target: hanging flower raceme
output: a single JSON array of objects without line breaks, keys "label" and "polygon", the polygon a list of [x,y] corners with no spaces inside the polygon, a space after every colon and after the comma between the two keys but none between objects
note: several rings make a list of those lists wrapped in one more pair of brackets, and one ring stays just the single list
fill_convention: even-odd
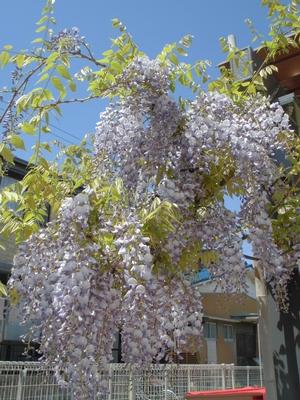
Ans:
[{"label": "hanging flower raceme", "polygon": [[179,353],[188,346],[188,338],[195,337],[194,341],[200,337],[202,316],[200,296],[184,282],[178,282],[169,276],[152,272],[153,261],[149,245],[149,238],[143,235],[141,222],[129,210],[122,223],[116,223],[115,216],[121,211],[116,204],[115,210],[98,211],[95,205],[102,199],[92,190],[88,190],[64,201],[56,219],[20,247],[20,252],[15,258],[10,283],[18,292],[21,298],[20,305],[23,317],[23,322],[31,326],[31,338],[41,342],[40,350],[47,363],[54,363],[59,384],[71,386],[75,397],[79,399],[90,399],[97,395],[105,395],[107,388],[108,366],[112,359],[112,350],[117,334],[121,332],[123,357],[124,361],[142,365]]}]

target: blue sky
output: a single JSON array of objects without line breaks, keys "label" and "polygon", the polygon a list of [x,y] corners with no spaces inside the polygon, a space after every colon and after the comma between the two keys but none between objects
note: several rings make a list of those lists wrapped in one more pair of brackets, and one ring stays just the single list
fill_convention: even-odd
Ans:
[{"label": "blue sky", "polygon": [[[244,21],[247,17],[253,20],[257,29],[263,33],[267,32],[266,10],[261,7],[259,0],[188,0],[184,1],[174,0],[154,0],[150,1],[140,0],[87,0],[83,1],[75,0],[56,0],[57,30],[67,27],[77,26],[90,44],[98,57],[105,50],[110,47],[110,40],[116,33],[111,26],[111,19],[117,17],[125,24],[142,50],[146,52],[150,57],[154,57],[162,48],[165,44],[176,41],[186,34],[192,34],[195,38],[187,61],[192,62],[198,59],[209,59],[213,63],[209,74],[215,78],[218,74],[217,64],[224,59],[219,43],[219,37],[235,33],[239,47],[248,46],[251,42],[251,34]],[[0,46],[7,44],[13,44],[16,50],[30,47],[30,41],[34,38],[35,23],[39,18],[44,1],[40,0],[11,0],[2,2],[1,6],[0,27]],[[61,120],[53,121],[54,125],[74,136],[81,138],[86,132],[92,132],[99,117],[99,113],[105,106],[103,102],[95,101],[88,104],[68,107],[64,111],[64,116]],[[60,137],[59,141],[79,143],[75,138],[57,129],[53,129],[54,133]],[[0,87],[7,82],[5,73],[0,70]],[[26,157],[26,153],[19,152],[19,156]]]},{"label": "blue sky", "polygon": [[[238,47],[243,47],[251,45],[252,36],[244,21],[247,17],[252,20],[259,32],[265,34],[268,30],[266,10],[260,6],[260,0],[153,0],[149,1],[141,0],[87,0],[83,1],[75,0],[56,0],[57,31],[70,27],[77,26],[90,44],[94,51],[96,56],[100,57],[101,53],[110,47],[110,39],[117,34],[111,27],[111,20],[117,16],[127,27],[142,50],[151,57],[155,57],[166,43],[177,41],[186,34],[192,34],[194,38],[193,44],[186,62],[192,62],[198,59],[208,59],[213,63],[209,72],[212,77],[217,77],[218,73],[217,65],[224,59],[219,43],[219,38],[232,33],[236,35]],[[0,46],[7,44],[12,44],[16,50],[30,47],[30,42],[35,36],[35,23],[39,18],[44,1],[40,0],[11,0],[2,2],[0,20]],[[59,136],[59,140],[67,144],[74,143],[79,143],[79,139],[86,133],[93,132],[95,125],[99,118],[99,113],[104,109],[105,105],[102,101],[94,101],[87,104],[73,105],[65,108],[63,116],[60,120],[52,121],[55,127],[52,132]],[[227,206],[234,209],[238,209],[239,205],[238,199],[226,199]],[[0,69],[0,87],[7,83],[7,75]],[[27,158],[29,153],[19,152],[20,157]],[[251,252],[250,248],[246,245],[246,252]]]}]

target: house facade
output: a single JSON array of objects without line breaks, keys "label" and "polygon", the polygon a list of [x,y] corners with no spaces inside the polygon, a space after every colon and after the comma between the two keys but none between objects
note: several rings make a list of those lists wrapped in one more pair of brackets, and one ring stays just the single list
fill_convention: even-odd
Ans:
[{"label": "house facade", "polygon": [[181,362],[192,364],[218,364],[222,363],[240,365],[259,365],[260,361],[260,357],[258,349],[257,311],[257,303],[256,298],[254,272],[253,268],[248,266],[247,271],[247,281],[248,291],[241,294],[224,293],[220,290],[214,281],[209,279],[207,274],[200,273],[194,282],[202,296],[203,312],[204,316],[203,337],[201,348],[194,354],[184,354]]}]

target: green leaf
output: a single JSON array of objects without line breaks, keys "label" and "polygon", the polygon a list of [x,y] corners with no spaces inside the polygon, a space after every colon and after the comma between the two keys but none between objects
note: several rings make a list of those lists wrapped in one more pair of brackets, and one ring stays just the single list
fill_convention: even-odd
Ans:
[{"label": "green leaf", "polygon": [[38,83],[43,81],[49,78],[49,74],[48,73],[44,73],[37,82]]},{"label": "green leaf", "polygon": [[10,50],[13,49],[13,46],[11,45],[6,45],[2,47],[6,50]]},{"label": "green leaf", "polygon": [[218,261],[218,255],[215,251],[209,250],[205,250],[207,251],[202,251],[200,254],[201,258],[201,262],[202,262],[204,266],[209,266],[209,265]]},{"label": "green leaf", "polygon": [[47,60],[47,64],[50,64],[56,61],[59,56],[59,53],[55,51],[54,53],[53,51],[52,55],[51,53]]},{"label": "green leaf", "polygon": [[146,235],[150,237],[152,241],[158,243],[166,237],[167,237],[169,233],[174,232],[175,228],[175,224],[178,220],[175,213],[175,209],[174,205],[166,201],[161,202],[159,199],[155,199],[152,204],[150,213],[144,217],[144,221],[143,230]]},{"label": "green leaf", "polygon": [[7,148],[3,142],[1,145],[0,143],[0,154],[4,159],[6,161],[10,163],[13,163],[14,161],[14,157],[11,151],[8,147]]},{"label": "green leaf", "polygon": [[103,52],[102,55],[105,57],[109,57],[113,55],[114,53],[115,52],[111,49],[108,50]]},{"label": "green leaf", "polygon": [[4,67],[9,61],[10,60],[10,56],[8,52],[6,51],[4,51],[0,53],[0,63],[1,67]]},{"label": "green leaf", "polygon": [[48,20],[48,16],[46,15],[42,17],[41,17],[39,21],[36,22],[36,25],[41,25]]},{"label": "green leaf", "polygon": [[68,80],[71,80],[72,78],[69,72],[65,66],[64,65],[60,65],[56,67],[57,72],[64,78]]},{"label": "green leaf", "polygon": [[192,81],[193,81],[193,76],[191,70],[190,69],[186,71],[186,75],[189,80]]},{"label": "green leaf", "polygon": [[62,113],[59,106],[58,105],[54,107],[53,106],[53,110],[55,110],[59,116],[62,116]]},{"label": "green leaf", "polygon": [[42,132],[46,133],[50,133],[51,131],[51,130],[48,126],[44,126],[40,129],[42,129]]},{"label": "green leaf", "polygon": [[44,39],[42,38],[38,38],[34,39],[31,43],[40,43],[44,42]]},{"label": "green leaf", "polygon": [[119,19],[117,18],[113,18],[112,21],[112,26],[115,28],[119,28],[121,23]]},{"label": "green leaf", "polygon": [[1,281],[0,284],[0,296],[5,297],[9,296],[8,295],[6,287]]},{"label": "green leaf", "polygon": [[35,133],[35,127],[34,125],[29,123],[30,122],[26,122],[22,123],[20,127],[21,127],[22,131],[30,135],[34,135]]},{"label": "green leaf", "polygon": [[179,64],[179,62],[176,56],[175,56],[172,52],[169,56],[170,61],[174,64],[177,65]]},{"label": "green leaf", "polygon": [[45,158],[41,157],[39,157],[39,164],[43,166],[43,168],[47,170],[49,169],[49,165],[47,160]]},{"label": "green leaf", "polygon": [[172,93],[174,93],[176,88],[175,82],[173,81],[171,81],[170,84],[170,89]]},{"label": "green leaf", "polygon": [[51,147],[49,143],[47,142],[43,142],[45,143],[40,143],[40,147],[51,153]]},{"label": "green leaf", "polygon": [[47,89],[44,89],[43,92],[43,97],[48,101],[50,101],[54,99],[54,97],[51,91]]},{"label": "green leaf", "polygon": [[14,134],[10,135],[9,134],[9,139],[13,146],[16,148],[25,150],[25,147],[23,139],[18,135]]},{"label": "green leaf", "polygon": [[48,28],[44,25],[42,26],[41,26],[34,31],[37,33],[47,30],[46,29]]},{"label": "green leaf", "polygon": [[72,81],[70,81],[69,84],[70,90],[73,92],[77,91],[76,90],[76,84]]},{"label": "green leaf", "polygon": [[181,253],[179,262],[179,266],[183,271],[188,270],[197,270],[199,269],[200,259],[200,252],[201,248],[198,240],[187,247],[183,249],[182,253]]},{"label": "green leaf", "polygon": [[112,61],[111,64],[111,68],[112,70],[118,72],[116,73],[121,73],[123,69],[121,64],[115,61]]},{"label": "green leaf", "polygon": [[65,97],[66,95],[66,91],[64,86],[61,81],[58,77],[53,77],[52,76],[51,81],[53,85],[59,92],[61,97]]},{"label": "green leaf", "polygon": [[18,68],[22,68],[24,64],[25,56],[24,54],[19,54],[15,59],[16,65],[17,63]]},{"label": "green leaf", "polygon": [[176,48],[176,49],[178,53],[182,56],[187,56],[188,54],[183,48],[179,47]]},{"label": "green leaf", "polygon": [[20,296],[18,292],[15,288],[12,288],[9,292],[10,303],[15,306],[19,303],[20,299]]}]

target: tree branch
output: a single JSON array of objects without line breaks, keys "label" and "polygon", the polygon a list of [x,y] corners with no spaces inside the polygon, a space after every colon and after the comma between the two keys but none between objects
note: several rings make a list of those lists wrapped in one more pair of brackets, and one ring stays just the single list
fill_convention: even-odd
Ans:
[{"label": "tree branch", "polygon": [[244,254],[243,257],[244,255],[244,259],[245,258],[252,261],[259,261],[260,259],[256,257]]},{"label": "tree branch", "polygon": [[99,95],[94,95],[83,98],[76,98],[64,100],[58,100],[54,103],[51,103],[45,106],[39,108],[45,109],[46,108],[52,108],[56,106],[61,104],[78,103],[83,103],[87,101],[95,99],[101,97],[100,93]]},{"label": "tree branch", "polygon": [[5,116],[9,110],[12,106],[15,100],[19,93],[22,89],[27,84],[29,80],[45,63],[44,61],[40,64],[30,72],[16,90],[15,90],[13,95],[7,106],[2,115],[0,118],[0,122],[1,124]]},{"label": "tree branch", "polygon": [[105,68],[108,66],[106,65],[101,63],[95,59],[95,58],[88,47],[86,45],[85,47],[88,51],[89,55],[87,55],[83,53],[80,51],[75,52],[71,52],[69,53],[75,56],[79,56],[81,58],[86,59],[98,66],[103,67],[101,68]]}]

